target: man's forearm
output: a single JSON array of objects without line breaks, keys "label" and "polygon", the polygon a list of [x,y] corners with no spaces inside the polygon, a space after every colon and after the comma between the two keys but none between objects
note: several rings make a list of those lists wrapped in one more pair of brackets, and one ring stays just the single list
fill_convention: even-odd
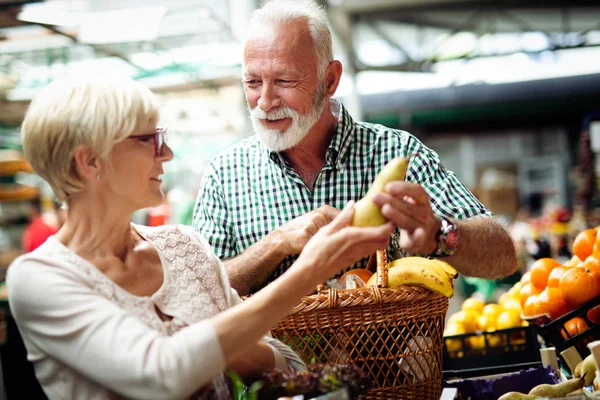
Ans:
[{"label": "man's forearm", "polygon": [[279,265],[287,255],[281,251],[281,243],[275,231],[271,233],[247,249],[241,254],[234,258],[224,261],[231,285],[238,292],[240,296],[244,296],[254,292],[261,288],[273,272]]},{"label": "man's forearm", "polygon": [[507,231],[496,221],[490,218],[474,218],[466,220],[455,221],[459,226],[460,244],[454,255],[443,259],[454,267],[461,273],[467,276],[473,276],[490,279],[495,279],[507,276],[513,273],[517,265],[516,254],[513,241]]}]

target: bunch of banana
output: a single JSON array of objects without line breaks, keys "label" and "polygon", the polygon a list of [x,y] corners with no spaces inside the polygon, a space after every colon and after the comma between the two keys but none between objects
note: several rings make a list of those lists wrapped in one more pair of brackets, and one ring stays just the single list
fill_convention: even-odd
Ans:
[{"label": "bunch of banana", "polygon": [[[415,285],[425,287],[446,297],[452,297],[454,293],[453,280],[458,275],[456,270],[446,263],[438,260],[419,257],[406,257],[391,262],[388,266],[388,287],[397,287],[407,285]],[[367,282],[367,286],[372,286],[376,284],[376,274]]]}]

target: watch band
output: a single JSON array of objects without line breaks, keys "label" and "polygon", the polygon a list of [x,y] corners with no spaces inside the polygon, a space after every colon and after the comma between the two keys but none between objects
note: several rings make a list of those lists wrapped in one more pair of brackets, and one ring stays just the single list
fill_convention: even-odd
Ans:
[{"label": "watch band", "polygon": [[458,226],[444,217],[440,217],[441,225],[439,230],[436,235],[437,249],[429,256],[436,257],[443,257],[450,256],[454,254],[459,244]]}]

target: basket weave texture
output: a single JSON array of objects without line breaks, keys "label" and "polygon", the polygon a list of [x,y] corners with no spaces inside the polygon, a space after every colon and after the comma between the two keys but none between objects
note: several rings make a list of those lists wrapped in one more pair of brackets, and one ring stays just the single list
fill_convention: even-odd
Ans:
[{"label": "basket weave texture", "polygon": [[[373,379],[374,387],[360,399],[392,399],[415,400],[439,399],[442,389],[442,365],[444,320],[448,309],[448,299],[425,288],[414,286],[392,288],[374,287],[344,290],[329,289],[304,298],[273,330],[273,335],[292,347],[306,363],[355,363]],[[387,271],[383,272],[378,265],[378,277],[384,275],[383,286],[387,286]]]}]

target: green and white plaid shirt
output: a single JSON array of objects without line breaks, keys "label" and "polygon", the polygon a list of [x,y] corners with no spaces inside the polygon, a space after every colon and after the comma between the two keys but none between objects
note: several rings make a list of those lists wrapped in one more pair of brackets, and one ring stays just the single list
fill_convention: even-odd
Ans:
[{"label": "green and white plaid shirt", "polygon": [[[325,204],[340,209],[350,200],[358,200],[364,196],[376,176],[386,163],[396,157],[419,153],[419,157],[412,157],[405,181],[420,183],[429,195],[432,208],[437,214],[458,219],[465,219],[476,216],[492,216],[491,212],[482,205],[451,171],[447,171],[441,164],[438,155],[409,133],[374,124],[353,121],[343,106],[336,101],[332,101],[333,110],[339,109],[337,130],[326,154],[326,164],[318,175],[311,191],[285,159],[280,154],[265,147],[256,136],[244,140],[214,158],[203,178],[197,200],[193,222],[194,229],[208,240],[218,257],[225,259],[234,257],[281,225]],[[271,281],[286,271],[298,256],[288,256],[270,277]],[[391,241],[391,258],[405,255],[394,246],[398,241],[400,233],[396,231]],[[361,268],[366,266],[367,258],[364,259],[354,267]]]}]

